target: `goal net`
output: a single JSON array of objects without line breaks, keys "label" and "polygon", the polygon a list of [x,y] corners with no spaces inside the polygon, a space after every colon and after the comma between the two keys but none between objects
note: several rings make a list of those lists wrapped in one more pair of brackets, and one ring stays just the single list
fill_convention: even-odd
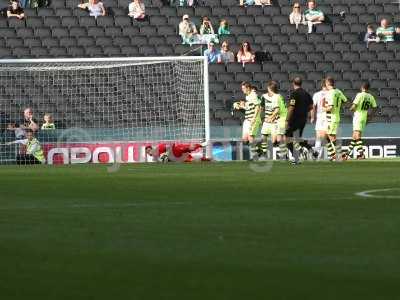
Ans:
[{"label": "goal net", "polygon": [[[61,145],[65,148],[75,145],[111,144],[173,142],[209,142],[208,76],[207,63],[203,57],[161,57],[159,58],[122,58],[88,59],[20,60],[0,60],[0,164],[13,163],[17,155],[24,150],[24,145],[9,143],[15,140],[25,138],[24,129],[35,127],[29,120],[30,108],[34,123],[40,128],[33,133],[45,149]],[[51,116],[48,122],[43,119],[46,114]]]}]

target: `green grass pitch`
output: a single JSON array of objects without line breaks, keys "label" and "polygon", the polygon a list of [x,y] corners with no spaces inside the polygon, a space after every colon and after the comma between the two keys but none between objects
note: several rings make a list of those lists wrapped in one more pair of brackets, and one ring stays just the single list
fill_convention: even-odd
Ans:
[{"label": "green grass pitch", "polygon": [[[296,167],[277,161],[269,172],[255,172],[250,163],[171,164],[125,165],[115,172],[109,172],[106,165],[17,167],[0,167],[0,298],[5,300],[50,299],[176,299],[200,300],[211,299],[300,299],[369,299],[386,300],[399,299],[400,265],[400,198],[400,160],[333,163],[306,163]],[[373,198],[355,196],[358,191],[398,188],[375,193]]]}]

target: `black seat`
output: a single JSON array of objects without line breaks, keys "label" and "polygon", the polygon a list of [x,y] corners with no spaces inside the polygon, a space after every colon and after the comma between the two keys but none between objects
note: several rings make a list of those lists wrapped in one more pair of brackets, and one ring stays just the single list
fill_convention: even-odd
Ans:
[{"label": "black seat", "polygon": [[23,19],[21,20],[17,18],[13,17],[9,18],[8,19],[8,26],[14,28],[24,28],[25,26],[25,20]]},{"label": "black seat", "polygon": [[39,8],[37,12],[37,15],[42,17],[55,16],[55,13],[53,9],[51,8]]},{"label": "black seat", "polygon": [[59,40],[60,46],[63,47],[67,48],[77,46],[77,42],[76,38],[72,37],[61,37]]},{"label": "black seat", "polygon": [[20,46],[22,47],[17,47],[12,49],[12,55],[18,58],[29,58],[31,57],[30,50],[28,47],[26,47]]},{"label": "black seat", "polygon": [[90,36],[97,37],[104,36],[105,34],[104,29],[100,27],[94,26],[92,26],[87,28],[87,35]]},{"label": "black seat", "polygon": [[99,57],[104,56],[102,47],[97,46],[89,46],[85,48],[85,53],[87,56],[94,57]]},{"label": "black seat", "polygon": [[61,17],[72,16],[73,14],[71,9],[63,7],[64,8],[56,8],[55,13],[55,15]]},{"label": "black seat", "polygon": [[103,48],[104,54],[108,56],[113,57],[119,56],[121,55],[121,51],[120,47],[116,46],[107,46]]},{"label": "black seat", "polygon": [[68,54],[72,56],[73,57],[83,57],[85,56],[85,52],[83,47],[75,46],[71,47],[68,47],[67,50]]},{"label": "black seat", "polygon": [[67,49],[64,47],[51,47],[53,48],[49,48],[49,54],[50,56],[58,58],[59,57],[65,57],[70,56],[67,53]]},{"label": "black seat", "polygon": [[32,37],[34,36],[33,31],[33,29],[29,28],[19,28],[16,30],[16,34],[18,37],[25,38]]},{"label": "black seat", "polygon": [[104,27],[104,32],[105,36],[115,37],[119,36],[123,36],[122,31],[120,27],[112,26],[108,27]]},{"label": "black seat", "polygon": [[86,29],[78,26],[74,26],[69,29],[70,35],[72,37],[78,37],[87,36],[87,34]]},{"label": "black seat", "polygon": [[101,47],[111,46],[113,45],[113,41],[112,37],[99,37],[95,39],[97,47],[98,46],[103,46]]},{"label": "black seat", "polygon": [[34,32],[36,34],[34,35],[41,38],[50,37],[51,37],[51,33],[50,28],[44,27],[39,27],[41,28],[36,28]]},{"label": "black seat", "polygon": [[95,18],[91,16],[80,16],[79,19],[79,25],[81,26],[88,27],[92,26],[96,26],[96,18]]},{"label": "black seat", "polygon": [[31,55],[37,58],[42,58],[47,57],[49,56],[47,48],[43,47],[33,47],[31,48],[30,49]]},{"label": "black seat", "polygon": [[69,36],[69,32],[67,28],[63,27],[59,27],[57,28],[53,28],[52,31],[52,36],[55,37],[60,38],[67,37]]},{"label": "black seat", "polygon": [[59,47],[59,40],[56,38],[50,37],[46,37],[48,38],[43,38],[42,41],[42,46],[45,47],[50,48],[55,47]]}]

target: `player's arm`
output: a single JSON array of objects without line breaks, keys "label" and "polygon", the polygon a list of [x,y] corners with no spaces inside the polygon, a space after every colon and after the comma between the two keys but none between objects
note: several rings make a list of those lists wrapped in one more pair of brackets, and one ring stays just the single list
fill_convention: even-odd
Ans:
[{"label": "player's arm", "polygon": [[233,109],[237,110],[241,110],[245,109],[245,102],[244,100],[240,100],[238,101],[233,103]]},{"label": "player's arm", "polygon": [[268,117],[267,121],[270,123],[274,122],[278,117],[279,113],[279,107],[278,107],[274,108],[274,109],[271,115]]},{"label": "player's arm", "polygon": [[261,112],[261,105],[259,104],[255,106],[255,109],[254,116],[251,122],[251,126],[253,126],[255,123],[257,119]]},{"label": "player's arm", "polygon": [[17,140],[10,142],[6,143],[6,145],[20,144],[25,145],[28,143],[28,139],[23,139],[21,140]]},{"label": "player's arm", "polygon": [[290,98],[292,98],[289,102],[288,110],[287,114],[286,123],[290,123],[293,117],[294,110],[295,106],[295,98],[294,100],[291,96]]}]

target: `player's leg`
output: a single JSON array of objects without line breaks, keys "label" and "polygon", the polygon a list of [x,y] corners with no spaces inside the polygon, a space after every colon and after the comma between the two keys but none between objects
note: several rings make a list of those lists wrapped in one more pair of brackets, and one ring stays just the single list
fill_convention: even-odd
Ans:
[{"label": "player's leg", "polygon": [[257,137],[260,128],[261,122],[261,120],[257,120],[252,124],[254,125],[250,125],[249,134],[249,141],[250,155],[250,159],[255,160],[253,159],[258,159],[258,149],[256,139],[256,135]]},{"label": "player's leg", "polygon": [[340,154],[341,156],[341,146],[337,144],[337,139],[336,135],[338,126],[338,122],[329,122],[328,125],[327,133],[328,137],[328,155],[331,161],[335,161]]},{"label": "player's leg", "polygon": [[362,136],[362,131],[355,131],[354,133],[355,145],[355,149],[357,152],[357,159],[365,159],[363,143]]},{"label": "player's leg", "polygon": [[357,152],[357,159],[365,159],[363,144],[362,137],[362,133],[365,128],[366,124],[366,119],[360,119],[354,124],[353,125],[353,140],[355,140],[355,149]]},{"label": "player's leg", "polygon": [[262,138],[261,145],[261,149],[262,155],[263,157],[267,158],[268,151],[269,137],[271,134],[269,126],[267,122],[263,122],[262,128],[261,131]]}]

